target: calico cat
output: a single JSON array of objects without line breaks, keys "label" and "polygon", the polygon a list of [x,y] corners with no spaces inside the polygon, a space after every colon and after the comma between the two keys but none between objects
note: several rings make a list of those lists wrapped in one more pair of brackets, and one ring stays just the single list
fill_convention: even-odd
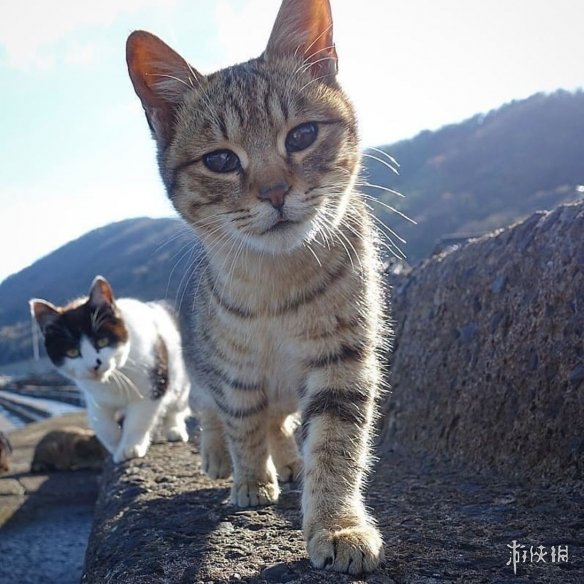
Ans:
[{"label": "calico cat", "polygon": [[115,463],[136,457],[145,457],[155,425],[160,421],[169,441],[188,441],[185,419],[189,413],[188,396],[190,385],[183,361],[180,336],[172,314],[163,303],[145,303],[129,298],[115,300],[111,286],[103,277],[97,276],[92,284],[88,298],[82,298],[60,309],[43,300],[34,299],[30,301],[31,311],[40,326],[48,355],[58,371],[75,381],[85,395],[90,423],[100,441],[112,455]]},{"label": "calico cat", "polygon": [[333,42],[329,0],[283,0],[265,52],[259,58],[207,75],[201,74],[158,38],[142,30],[131,33],[126,47],[129,72],[157,144],[159,167],[171,202],[196,233],[204,250],[193,269],[180,316],[185,358],[192,382],[191,403],[201,416],[203,465],[211,477],[227,476],[233,467],[232,503],[244,507],[273,503],[279,498],[278,482],[297,478],[302,469],[290,415],[301,409],[303,444],[303,528],[310,558],[316,567],[356,573],[373,570],[384,557],[381,536],[363,503],[362,488],[368,465],[373,420],[380,381],[380,352],[385,333],[376,238],[366,206],[354,187],[361,161],[355,112],[336,81],[337,57]]}]

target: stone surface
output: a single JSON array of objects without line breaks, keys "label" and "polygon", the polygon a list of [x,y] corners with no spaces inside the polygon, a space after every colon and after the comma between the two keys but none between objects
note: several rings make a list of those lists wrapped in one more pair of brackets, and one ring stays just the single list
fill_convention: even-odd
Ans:
[{"label": "stone surface", "polygon": [[519,479],[584,480],[584,204],[575,204],[535,214],[522,223],[469,243],[462,248],[428,260],[394,285],[393,296],[393,315],[395,319],[397,341],[392,363],[392,393],[387,405],[385,447],[428,452],[483,469],[494,469]]},{"label": "stone surface", "polygon": [[81,576],[83,558],[91,526],[94,506],[98,490],[98,473],[85,471],[30,474],[30,466],[36,444],[48,432],[71,424],[87,426],[85,414],[81,413],[51,419],[29,425],[8,434],[14,450],[11,462],[11,471],[0,478],[0,582],[8,584],[77,584]]},{"label": "stone surface", "polygon": [[[422,458],[386,452],[376,466],[366,501],[377,518],[386,543],[386,564],[374,574],[360,578],[312,569],[308,561],[301,532],[299,486],[285,486],[278,505],[252,510],[239,510],[228,504],[229,481],[211,481],[202,474],[199,454],[194,444],[161,444],[152,446],[145,459],[106,465],[85,565],[84,584],[183,584],[244,582],[250,584],[277,583],[335,583],[404,584],[513,582],[579,584],[584,581],[584,495],[580,489],[556,485],[522,486],[516,482],[472,473]],[[526,547],[543,545],[551,554],[551,546],[568,545],[568,563],[518,563],[516,577],[508,563],[513,539]]]}]

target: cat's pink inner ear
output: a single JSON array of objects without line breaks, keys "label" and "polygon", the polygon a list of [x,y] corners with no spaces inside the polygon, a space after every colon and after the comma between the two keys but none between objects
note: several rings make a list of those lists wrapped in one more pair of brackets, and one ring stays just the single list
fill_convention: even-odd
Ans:
[{"label": "cat's pink inner ear", "polygon": [[319,77],[334,76],[337,72],[337,56],[333,40],[333,25],[331,9],[329,0],[283,0],[272,31],[265,54],[266,59],[290,56],[298,56],[303,59],[312,73]]},{"label": "cat's pink inner ear", "polygon": [[193,87],[193,82],[201,76],[177,53],[156,36],[144,31],[134,31],[128,38],[126,46],[126,57],[129,74],[135,90],[140,99],[155,133],[158,139],[167,140],[171,131],[174,120],[175,111],[186,89]]}]

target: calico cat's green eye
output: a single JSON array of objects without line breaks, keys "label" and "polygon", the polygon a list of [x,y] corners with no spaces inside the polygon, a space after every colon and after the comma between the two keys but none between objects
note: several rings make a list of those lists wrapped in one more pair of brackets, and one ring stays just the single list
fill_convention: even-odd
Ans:
[{"label": "calico cat's green eye", "polygon": [[308,122],[295,127],[287,135],[285,143],[286,149],[288,153],[298,152],[304,150],[315,142],[318,132],[318,128],[316,124],[312,122]]},{"label": "calico cat's green eye", "polygon": [[79,349],[75,348],[71,348],[66,351],[66,356],[70,358],[76,358],[80,356],[80,352]]},{"label": "calico cat's green eye", "polygon": [[229,150],[225,149],[211,152],[207,154],[203,157],[203,162],[208,169],[214,172],[221,173],[227,173],[235,171],[241,168],[240,160],[236,154]]},{"label": "calico cat's green eye", "polygon": [[108,338],[104,337],[101,337],[103,338],[99,338],[96,342],[96,346],[99,348],[103,348],[106,347],[109,343],[109,342]]}]

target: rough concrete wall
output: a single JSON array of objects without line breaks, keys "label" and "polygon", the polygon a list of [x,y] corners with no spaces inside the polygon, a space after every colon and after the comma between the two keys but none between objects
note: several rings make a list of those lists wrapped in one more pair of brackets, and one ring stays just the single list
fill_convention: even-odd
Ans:
[{"label": "rough concrete wall", "polygon": [[392,448],[418,448],[481,468],[495,468],[519,478],[583,479],[584,463],[584,203],[535,214],[523,222],[470,243],[462,248],[429,260],[396,285],[393,294],[393,314],[398,328],[392,369],[393,393],[387,407],[385,446]]}]

